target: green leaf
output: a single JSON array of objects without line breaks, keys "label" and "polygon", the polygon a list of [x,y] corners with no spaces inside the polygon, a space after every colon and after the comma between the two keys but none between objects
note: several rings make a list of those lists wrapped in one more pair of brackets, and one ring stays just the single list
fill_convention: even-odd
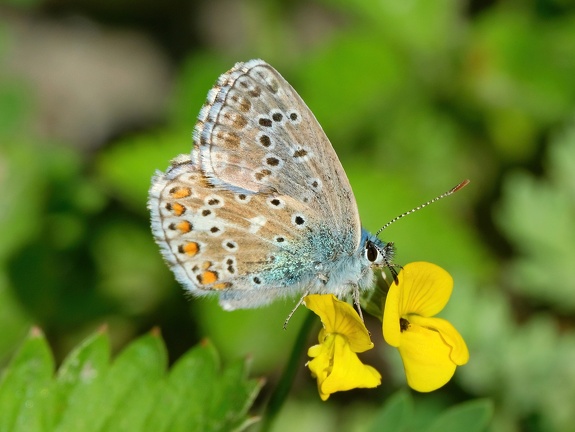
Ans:
[{"label": "green leaf", "polygon": [[236,363],[221,371],[219,358],[212,344],[205,341],[185,354],[174,366],[168,378],[167,392],[169,397],[175,403],[165,403],[169,410],[174,411],[173,420],[169,426],[169,431],[219,431],[242,430],[251,422],[246,416],[247,407],[251,404],[261,385],[259,382],[245,379],[245,365],[241,363]]},{"label": "green leaf", "polygon": [[442,413],[431,425],[427,432],[457,432],[461,431],[472,432],[480,432],[485,430],[489,424],[493,414],[493,404],[491,400],[485,399],[478,399],[459,404],[449,408]]},{"label": "green leaf", "polygon": [[56,417],[55,422],[58,426],[57,431],[77,431],[91,430],[92,426],[98,422],[100,407],[98,403],[107,391],[105,387],[105,377],[109,367],[110,349],[109,339],[107,333],[103,331],[98,331],[82,343],[69,354],[58,371],[55,385],[56,409],[55,413]]},{"label": "green leaf", "polygon": [[175,402],[170,408],[179,414],[174,417],[169,429],[173,431],[194,431],[209,430],[204,427],[208,422],[207,406],[212,397],[215,382],[217,378],[217,370],[219,366],[219,358],[213,346],[208,342],[203,342],[189,351],[177,361],[168,377],[166,389]]},{"label": "green leaf", "polygon": [[3,374],[0,387],[0,431],[50,431],[53,418],[52,378],[54,370],[54,361],[47,343],[42,333],[37,329],[33,329],[28,337]]},{"label": "green leaf", "polygon": [[100,395],[104,398],[99,401],[100,410],[100,416],[94,424],[94,430],[108,431],[113,430],[145,430],[147,423],[147,413],[151,413],[156,408],[155,404],[158,394],[158,390],[165,375],[167,364],[167,354],[166,349],[156,330],[151,333],[143,336],[132,343],[116,358],[107,375],[105,381],[106,392]]},{"label": "green leaf", "polygon": [[404,390],[400,390],[390,397],[387,400],[377,415],[371,427],[370,432],[389,431],[399,432],[403,431],[407,431],[413,416],[413,401],[409,393]]},{"label": "green leaf", "polygon": [[241,431],[258,420],[246,415],[261,387],[261,381],[248,379],[246,361],[237,361],[222,369],[217,351],[211,343],[203,342],[189,351],[177,361],[171,371],[167,373],[167,351],[157,330],[143,336],[126,347],[110,366],[110,345],[107,333],[102,330],[89,337],[70,353],[54,377],[54,361],[44,337],[38,330],[34,330],[4,372],[0,384],[0,431],[71,431],[148,431],[152,432],[203,431]]},{"label": "green leaf", "polygon": [[221,420],[219,425],[216,424],[214,430],[242,430],[253,422],[246,418],[247,411],[252,404],[260,389],[263,383],[262,381],[250,380],[247,379],[247,363],[244,361],[237,361],[226,368],[220,376],[220,382],[216,389],[214,401],[211,413],[211,418]]}]

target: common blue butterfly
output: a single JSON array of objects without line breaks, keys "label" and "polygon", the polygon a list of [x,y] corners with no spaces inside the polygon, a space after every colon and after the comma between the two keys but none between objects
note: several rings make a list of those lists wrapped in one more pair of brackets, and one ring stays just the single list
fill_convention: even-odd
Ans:
[{"label": "common blue butterfly", "polygon": [[177,280],[194,295],[218,294],[221,307],[227,310],[263,306],[279,297],[331,293],[339,297],[351,294],[358,305],[360,290],[371,287],[374,282],[374,269],[392,265],[394,244],[384,242],[361,227],[357,205],[349,182],[336,153],[315,117],[291,85],[273,68],[260,59],[238,64],[218,78],[201,110],[193,134],[194,147],[190,153],[175,157],[165,173],[157,171],[153,179],[148,201],[154,237]]}]

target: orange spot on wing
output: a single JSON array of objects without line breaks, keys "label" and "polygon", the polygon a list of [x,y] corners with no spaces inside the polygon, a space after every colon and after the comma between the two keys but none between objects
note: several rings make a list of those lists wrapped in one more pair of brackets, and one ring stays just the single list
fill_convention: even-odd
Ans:
[{"label": "orange spot on wing", "polygon": [[211,271],[204,271],[201,275],[201,281],[199,281],[203,284],[211,284],[217,281],[218,279],[217,275],[215,272]]},{"label": "orange spot on wing", "polygon": [[191,242],[186,244],[182,247],[183,252],[187,254],[188,255],[193,256],[197,254],[199,250],[199,244],[195,242]]},{"label": "orange spot on wing", "polygon": [[192,193],[191,189],[187,187],[174,187],[174,188],[170,190],[170,193],[173,198],[178,199],[189,197]]},{"label": "orange spot on wing", "polygon": [[192,229],[192,224],[188,221],[182,221],[176,225],[176,228],[182,232],[183,233],[187,233],[191,231]]},{"label": "orange spot on wing", "polygon": [[185,212],[186,208],[186,207],[179,203],[174,203],[171,205],[171,209],[173,213],[177,216],[180,216]]}]

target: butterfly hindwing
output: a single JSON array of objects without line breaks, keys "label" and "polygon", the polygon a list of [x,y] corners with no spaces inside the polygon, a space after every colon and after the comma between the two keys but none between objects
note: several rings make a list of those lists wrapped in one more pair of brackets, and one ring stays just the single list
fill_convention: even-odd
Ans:
[{"label": "butterfly hindwing", "polygon": [[[165,174],[158,172],[154,178],[149,204],[152,211],[152,224],[154,236],[162,248],[163,255],[176,275],[177,279],[194,294],[201,295],[216,291],[228,299],[235,299],[236,307],[253,307],[269,302],[279,294],[287,295],[294,294],[293,289],[305,282],[314,272],[309,256],[315,252],[308,246],[300,244],[309,232],[303,206],[291,197],[274,194],[247,194],[214,187],[194,165],[189,156],[183,155],[175,159]],[[237,302],[244,298],[249,300],[246,305]],[[279,291],[272,296],[271,291]]]}]

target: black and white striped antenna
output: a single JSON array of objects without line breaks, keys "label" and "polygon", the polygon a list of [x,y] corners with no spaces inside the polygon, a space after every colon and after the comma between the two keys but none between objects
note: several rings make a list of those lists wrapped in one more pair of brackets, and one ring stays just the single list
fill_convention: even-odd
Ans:
[{"label": "black and white striped antenna", "polygon": [[377,236],[385,229],[392,224],[398,220],[421,209],[446,197],[451,195],[460,190],[471,182],[467,179],[457,185],[446,192],[418,206],[394,218],[380,228],[375,234]]}]

